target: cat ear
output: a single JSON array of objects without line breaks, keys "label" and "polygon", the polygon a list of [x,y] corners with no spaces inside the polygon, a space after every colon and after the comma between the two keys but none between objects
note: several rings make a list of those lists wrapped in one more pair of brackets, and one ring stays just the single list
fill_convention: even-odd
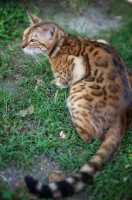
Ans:
[{"label": "cat ear", "polygon": [[57,28],[55,24],[51,24],[48,30],[48,36],[49,40],[55,39],[54,38],[57,32]]},{"label": "cat ear", "polygon": [[44,21],[32,13],[28,11],[27,10],[27,14],[32,24],[34,24]]}]

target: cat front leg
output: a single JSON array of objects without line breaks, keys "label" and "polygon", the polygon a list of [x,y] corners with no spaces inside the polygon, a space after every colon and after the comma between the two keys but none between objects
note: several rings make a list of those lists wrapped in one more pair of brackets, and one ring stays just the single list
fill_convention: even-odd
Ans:
[{"label": "cat front leg", "polygon": [[59,88],[67,88],[69,86],[63,81],[61,81],[63,80],[59,77],[55,79],[51,82],[57,86],[59,86]]}]

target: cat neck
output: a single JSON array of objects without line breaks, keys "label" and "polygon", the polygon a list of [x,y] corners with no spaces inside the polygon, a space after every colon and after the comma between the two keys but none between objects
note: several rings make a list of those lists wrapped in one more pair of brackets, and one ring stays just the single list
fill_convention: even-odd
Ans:
[{"label": "cat neck", "polygon": [[55,58],[59,52],[64,42],[65,38],[69,35],[68,32],[67,32],[62,29],[58,29],[57,40],[57,41],[54,46],[52,50],[50,51],[49,56],[48,54],[49,59]]}]

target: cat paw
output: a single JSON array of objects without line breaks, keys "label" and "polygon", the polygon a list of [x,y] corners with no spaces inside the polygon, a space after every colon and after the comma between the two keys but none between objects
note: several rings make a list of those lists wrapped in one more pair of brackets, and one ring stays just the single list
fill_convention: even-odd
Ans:
[{"label": "cat paw", "polygon": [[65,88],[69,87],[60,81],[60,78],[57,78],[55,79],[51,82],[60,88]]}]

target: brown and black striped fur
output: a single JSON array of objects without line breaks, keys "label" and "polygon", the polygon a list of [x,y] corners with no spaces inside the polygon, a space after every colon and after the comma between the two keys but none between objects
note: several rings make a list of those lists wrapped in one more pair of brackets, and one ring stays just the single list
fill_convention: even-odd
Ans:
[{"label": "brown and black striped fur", "polygon": [[132,91],[130,82],[131,76],[129,76],[124,62],[117,52],[109,45],[101,42],[93,41],[89,41],[69,34],[56,24],[42,21],[41,19],[31,13],[28,13],[32,23],[28,29],[24,33],[22,48],[25,53],[34,56],[39,53],[44,54],[49,58],[55,78],[53,83],[61,87],[68,87],[70,91],[67,103],[74,125],[81,138],[86,142],[90,142],[94,139],[102,140],[102,144],[93,157],[74,175],[65,179],[65,180],[55,183],[51,183],[48,185],[43,185],[38,181],[29,176],[24,177],[26,184],[30,192],[40,197],[58,198],[72,195],[75,193],[80,191],[83,187],[91,182],[103,169],[105,165],[114,159],[120,148],[122,141],[126,135],[126,131],[131,127],[132,109]]}]

